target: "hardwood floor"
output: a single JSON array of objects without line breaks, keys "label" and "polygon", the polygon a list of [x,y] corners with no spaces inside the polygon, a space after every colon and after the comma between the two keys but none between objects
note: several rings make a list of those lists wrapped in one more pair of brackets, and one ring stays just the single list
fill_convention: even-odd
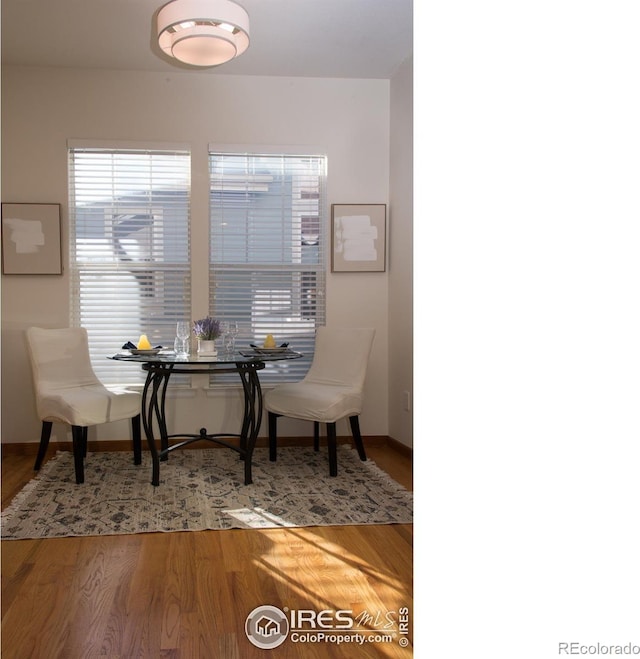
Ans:
[{"label": "hardwood floor", "polygon": [[[412,525],[386,525],[162,533],[2,542],[2,659],[75,659],[81,657],[231,659],[274,658],[413,657],[412,580]],[[392,641],[379,640],[354,647],[354,642],[293,642],[291,635],[277,648],[267,650],[254,647],[245,636],[244,625],[248,614],[260,605],[272,605],[290,613],[308,608],[315,612],[348,610],[357,627],[380,634],[393,631]],[[7,455],[2,462],[2,504],[3,508],[32,476],[33,456]],[[387,446],[366,447],[369,457],[406,488],[412,487],[411,459]],[[405,606],[410,614],[408,635],[399,634],[398,613]]]}]

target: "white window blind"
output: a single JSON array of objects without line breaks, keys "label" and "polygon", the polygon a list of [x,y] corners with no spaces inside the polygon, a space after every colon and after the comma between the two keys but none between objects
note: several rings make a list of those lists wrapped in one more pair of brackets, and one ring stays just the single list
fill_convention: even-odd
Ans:
[{"label": "white window blind", "polygon": [[273,334],[278,345],[287,341],[291,348],[305,354],[304,359],[271,363],[260,375],[261,382],[301,379],[307,371],[313,356],[316,328],[325,323],[325,260],[324,256],[326,204],[325,198],[326,156],[228,154],[210,150],[210,255],[209,278],[210,314],[219,319],[239,321],[240,331],[236,346],[247,349],[250,343],[262,344],[267,334]]},{"label": "white window blind", "polygon": [[189,232],[190,210],[190,153],[182,150],[117,149],[73,147],[69,150],[70,197],[70,271],[72,290],[71,323],[88,329],[92,362],[99,377],[107,384],[135,384],[145,382],[140,366],[114,362],[105,358],[118,351],[127,340],[136,343],[141,333],[147,334],[152,345],[173,346],[177,320],[191,317],[190,249]]}]

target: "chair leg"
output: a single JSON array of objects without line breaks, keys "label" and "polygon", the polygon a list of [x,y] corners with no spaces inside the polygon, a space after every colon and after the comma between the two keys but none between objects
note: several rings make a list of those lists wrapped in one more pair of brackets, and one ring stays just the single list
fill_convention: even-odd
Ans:
[{"label": "chair leg", "polygon": [[34,471],[39,471],[47,451],[48,446],[52,429],[52,422],[47,421],[43,421],[42,424],[40,444],[34,467]]},{"label": "chair leg", "polygon": [[86,433],[86,427],[78,426],[73,425],[72,428],[73,450],[75,470],[76,479],[76,483],[81,485],[84,481],[84,453]]},{"label": "chair leg", "polygon": [[87,458],[88,444],[88,427],[84,426],[86,427],[83,427],[82,438],[82,446],[83,458]]},{"label": "chair leg", "polygon": [[319,451],[319,442],[320,430],[320,426],[319,422],[315,421],[314,422],[314,451]]},{"label": "chair leg", "polygon": [[269,444],[269,461],[276,461],[277,457],[277,419],[279,415],[272,412],[268,412],[268,422]]},{"label": "chair leg", "polygon": [[330,476],[334,477],[337,476],[337,451],[336,428],[336,422],[331,423],[327,423],[327,437],[329,456],[329,468]]},{"label": "chair leg", "polygon": [[134,465],[140,465],[142,461],[141,426],[141,416],[137,415],[131,419],[132,427],[133,450],[134,456]]},{"label": "chair leg", "polygon": [[359,420],[358,416],[350,416],[349,419],[350,424],[354,441],[361,461],[366,461],[367,459],[359,427]]}]

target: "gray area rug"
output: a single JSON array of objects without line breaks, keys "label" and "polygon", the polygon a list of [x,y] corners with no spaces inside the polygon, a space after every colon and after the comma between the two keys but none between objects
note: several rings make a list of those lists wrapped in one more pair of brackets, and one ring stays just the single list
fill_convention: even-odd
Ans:
[{"label": "gray area rug", "polygon": [[338,455],[338,477],[329,477],[326,449],[315,453],[312,448],[293,447],[279,448],[277,462],[269,462],[267,448],[255,449],[253,463],[253,484],[244,486],[242,464],[235,452],[217,448],[174,451],[160,467],[160,487],[151,486],[151,461],[148,453],[143,453],[143,464],[135,467],[130,451],[89,453],[85,463],[85,484],[76,486],[72,453],[60,452],[43,466],[37,477],[28,483],[2,514],[2,539],[41,538],[240,528],[259,528],[412,523],[412,494],[393,481],[371,461],[361,462],[355,450],[340,445]]}]

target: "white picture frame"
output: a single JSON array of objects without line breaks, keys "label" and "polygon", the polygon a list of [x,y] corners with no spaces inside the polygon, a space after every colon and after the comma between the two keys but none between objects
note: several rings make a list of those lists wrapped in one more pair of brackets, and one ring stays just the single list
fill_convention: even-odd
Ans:
[{"label": "white picture frame", "polygon": [[332,204],[331,209],[332,226],[331,231],[331,272],[384,272],[386,268],[386,204]]},{"label": "white picture frame", "polygon": [[1,213],[2,221],[2,274],[7,275],[62,275],[61,224],[61,204],[39,203],[2,203]]}]

